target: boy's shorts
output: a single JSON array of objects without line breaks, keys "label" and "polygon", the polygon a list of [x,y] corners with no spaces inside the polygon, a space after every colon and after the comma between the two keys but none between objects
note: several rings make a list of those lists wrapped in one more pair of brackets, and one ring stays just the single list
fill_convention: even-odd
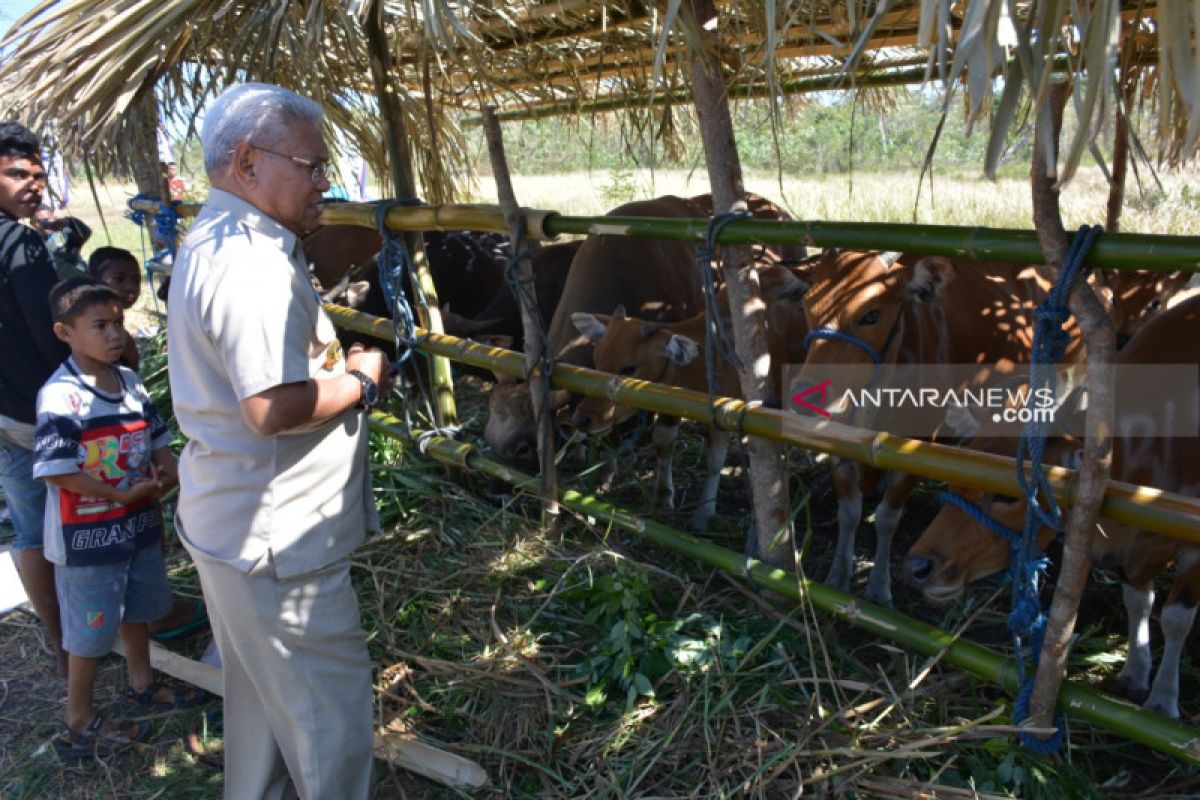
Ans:
[{"label": "boy's shorts", "polygon": [[156,541],[139,549],[129,561],[90,566],[73,566],[55,565],[55,576],[61,616],[64,649],[71,655],[96,658],[107,654],[117,639],[121,623],[147,623],[165,616],[171,609],[172,599],[160,543]]}]

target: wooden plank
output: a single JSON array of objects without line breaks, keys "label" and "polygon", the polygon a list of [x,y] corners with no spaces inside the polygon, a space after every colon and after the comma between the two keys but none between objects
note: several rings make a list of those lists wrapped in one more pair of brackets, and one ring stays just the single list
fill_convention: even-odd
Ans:
[{"label": "wooden plank", "polygon": [[[374,750],[376,757],[445,785],[459,787],[479,787],[489,783],[489,777],[483,767],[477,763],[437,748],[403,730],[398,721],[394,721],[375,735]],[[150,645],[150,661],[154,669],[203,689],[217,696],[223,696],[223,681],[221,668],[188,658],[152,641]],[[124,657],[126,652],[119,638],[112,650]]]},{"label": "wooden plank", "polygon": [[[150,641],[150,662],[154,669],[203,689],[220,697],[223,693],[223,681],[222,672],[220,668],[191,659],[167,649],[157,642]],[[124,644],[119,637],[113,647],[113,652],[126,656]]]}]

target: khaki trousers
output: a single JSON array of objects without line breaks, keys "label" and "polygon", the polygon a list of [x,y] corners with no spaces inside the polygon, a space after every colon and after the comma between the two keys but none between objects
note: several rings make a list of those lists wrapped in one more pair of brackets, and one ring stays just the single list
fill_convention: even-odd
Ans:
[{"label": "khaki trousers", "polygon": [[373,701],[370,664],[357,599],[350,581],[348,559],[290,580],[278,580],[268,557],[248,573],[193,552],[223,666],[224,698],[225,800],[251,800],[299,797],[305,800],[358,800],[369,796],[372,769]]}]

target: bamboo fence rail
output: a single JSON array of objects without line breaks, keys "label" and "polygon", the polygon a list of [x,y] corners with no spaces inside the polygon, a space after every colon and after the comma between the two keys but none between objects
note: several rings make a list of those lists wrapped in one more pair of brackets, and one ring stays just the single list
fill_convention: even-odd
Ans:
[{"label": "bamboo fence rail", "polygon": [[[799,576],[771,567],[653,521],[646,520],[572,489],[560,492],[562,505],[580,514],[611,523],[656,544],[739,577],[745,575],[759,585],[798,602],[811,602],[813,606],[850,624],[903,645],[996,684],[1015,695],[1019,679],[1011,660],[945,631]],[[1058,701],[1059,708],[1068,714],[1196,766],[1200,766],[1200,730],[1070,682],[1064,682]],[[536,496],[539,492],[539,480],[483,456],[473,445],[438,436],[424,438],[420,451],[442,463],[504,480]],[[381,413],[371,414],[370,428],[409,445],[413,444],[401,420]]]},{"label": "bamboo fence rail", "polygon": [[[856,249],[915,252],[951,257],[1036,264],[1043,258],[1035,230],[889,223],[739,220],[727,224],[718,240],[722,244],[798,244],[816,247],[852,247]],[[1165,271],[1200,271],[1200,236],[1115,233],[1101,234],[1084,262],[1093,269],[1131,269]],[[612,234],[703,243],[709,220],[691,220],[602,216],[564,216],[552,211],[523,209],[530,238],[551,238],[565,234],[595,235]],[[503,214],[496,205],[452,205],[397,207],[387,213],[387,226],[394,230],[471,230],[508,233]],[[332,203],[325,206],[321,219],[324,224],[355,224],[375,228],[373,203]],[[182,217],[195,216],[202,204],[178,203],[175,212]],[[142,200],[131,203],[133,208],[153,212],[158,210],[157,202]]]},{"label": "bamboo fence rail", "polygon": [[[1022,496],[1011,458],[880,433],[764,407],[749,407],[739,399],[716,397],[711,405],[706,393],[612,375],[587,368],[558,364],[550,377],[553,386],[695,421],[785,444],[823,452],[883,469],[901,471],[925,478],[980,488],[1008,496]],[[1119,481],[1109,481],[1101,511],[1106,519],[1200,544],[1200,500]],[[523,354],[417,329],[423,351],[516,377],[524,376]],[[337,325],[390,341],[392,334],[390,321],[332,305],[324,306]],[[1046,470],[1057,500],[1067,509],[1073,504],[1075,472],[1054,466]]]},{"label": "bamboo fence rail", "polygon": [[[769,221],[748,219],[732,221],[721,231],[720,244],[784,244],[820,247],[850,247],[861,250],[903,251],[962,258],[1037,264],[1044,262],[1036,231],[959,226],[807,221]],[[1097,268],[1200,271],[1200,236],[1107,233],[1100,236],[1085,260],[1086,267]],[[609,234],[703,243],[709,220],[691,220],[602,216],[564,216],[551,211],[524,209],[530,237],[552,238],[564,234]],[[387,227],[394,229],[476,230],[505,233],[504,215],[493,205],[444,205],[392,209],[387,216]],[[372,204],[338,203],[325,205],[322,222],[375,226]]]}]

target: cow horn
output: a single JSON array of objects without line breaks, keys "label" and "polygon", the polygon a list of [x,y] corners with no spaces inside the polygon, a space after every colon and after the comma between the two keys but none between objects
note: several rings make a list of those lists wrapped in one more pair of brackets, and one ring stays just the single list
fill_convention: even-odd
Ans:
[{"label": "cow horn", "polygon": [[886,269],[894,265],[898,259],[902,256],[902,253],[897,251],[887,251],[881,252],[878,257]]}]

